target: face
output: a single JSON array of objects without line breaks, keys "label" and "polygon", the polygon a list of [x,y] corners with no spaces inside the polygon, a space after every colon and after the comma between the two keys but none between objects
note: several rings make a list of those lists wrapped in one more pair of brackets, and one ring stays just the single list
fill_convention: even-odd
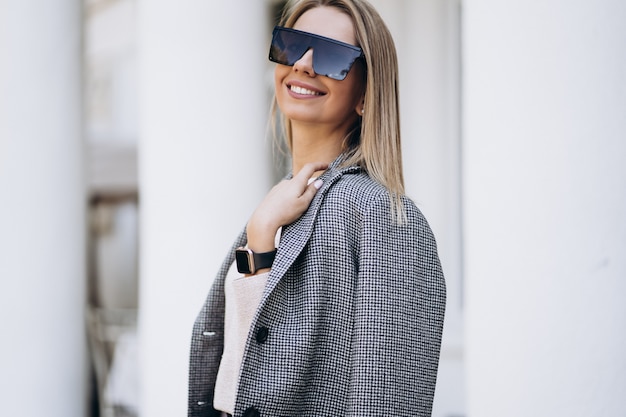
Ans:
[{"label": "face", "polygon": [[[340,81],[316,74],[313,69],[313,58],[314,50],[310,49],[292,66],[277,64],[275,71],[275,85],[277,102],[284,115],[294,123],[303,123],[326,124],[333,129],[349,129],[359,116],[363,101],[364,89],[363,69],[360,62],[355,62],[345,79]],[[294,24],[295,29],[338,40],[349,44],[356,45],[353,25],[349,16],[336,8],[323,6],[308,10]]]}]

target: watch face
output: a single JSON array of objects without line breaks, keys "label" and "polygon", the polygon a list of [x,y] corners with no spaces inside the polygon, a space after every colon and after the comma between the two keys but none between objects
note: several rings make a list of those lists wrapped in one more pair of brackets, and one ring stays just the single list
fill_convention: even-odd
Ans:
[{"label": "watch face", "polygon": [[253,273],[250,263],[250,254],[247,250],[243,249],[236,249],[236,260],[238,272],[245,274],[249,274]]}]

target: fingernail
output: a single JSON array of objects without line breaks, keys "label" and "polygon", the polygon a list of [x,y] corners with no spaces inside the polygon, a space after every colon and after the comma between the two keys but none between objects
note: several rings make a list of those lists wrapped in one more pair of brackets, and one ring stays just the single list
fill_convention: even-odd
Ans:
[{"label": "fingernail", "polygon": [[316,180],[313,184],[316,189],[318,189],[323,185],[323,181],[319,179],[317,180]]}]

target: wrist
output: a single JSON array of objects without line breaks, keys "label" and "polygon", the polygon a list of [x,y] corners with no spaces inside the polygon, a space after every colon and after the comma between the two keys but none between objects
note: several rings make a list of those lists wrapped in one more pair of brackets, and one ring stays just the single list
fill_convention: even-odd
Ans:
[{"label": "wrist", "polygon": [[275,249],[275,238],[279,228],[269,223],[264,224],[251,219],[247,226],[247,247],[251,249],[252,251],[261,253],[264,252],[268,252]]}]

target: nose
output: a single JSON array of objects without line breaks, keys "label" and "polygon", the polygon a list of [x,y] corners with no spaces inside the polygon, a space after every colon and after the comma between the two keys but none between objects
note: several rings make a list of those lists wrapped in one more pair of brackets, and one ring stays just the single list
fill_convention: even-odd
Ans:
[{"label": "nose", "polygon": [[294,71],[298,72],[302,72],[306,74],[311,77],[315,77],[315,73],[313,67],[313,49],[308,49],[300,59],[294,63],[293,67]]}]

